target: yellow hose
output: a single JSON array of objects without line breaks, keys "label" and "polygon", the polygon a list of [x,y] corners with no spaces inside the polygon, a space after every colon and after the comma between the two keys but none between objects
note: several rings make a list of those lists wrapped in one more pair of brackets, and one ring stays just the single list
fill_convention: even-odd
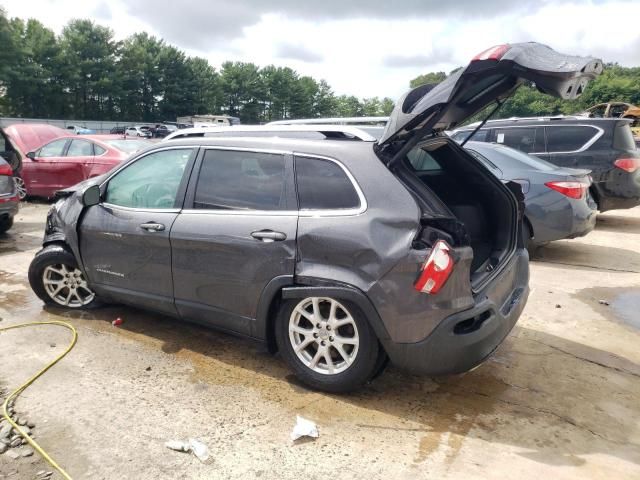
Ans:
[{"label": "yellow hose", "polygon": [[71,342],[64,352],[57,356],[57,357],[10,394],[6,399],[3,405],[3,415],[18,433],[55,469],[67,480],[71,480],[70,475],[49,456],[44,449],[22,430],[18,424],[11,419],[8,413],[8,405],[12,399],[14,399],[36,380],[66,355],[75,346],[77,339],[77,331],[71,324],[60,321],[48,321],[44,322],[35,322],[12,325],[0,328],[0,332],[25,327],[47,325],[56,325],[64,327],[72,331],[73,337]]}]

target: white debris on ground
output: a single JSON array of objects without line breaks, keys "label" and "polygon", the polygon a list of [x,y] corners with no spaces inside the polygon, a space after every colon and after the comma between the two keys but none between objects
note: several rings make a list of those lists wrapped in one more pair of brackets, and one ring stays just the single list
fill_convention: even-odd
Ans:
[{"label": "white debris on ground", "polygon": [[293,429],[291,433],[291,440],[295,441],[302,437],[319,438],[319,433],[317,427],[315,423],[302,417],[298,415],[296,418],[296,424]]},{"label": "white debris on ground", "polygon": [[185,441],[179,440],[175,440],[167,441],[165,444],[166,447],[175,451],[184,452],[189,453],[190,452],[194,454],[201,462],[206,462],[209,458],[209,454],[208,447],[203,443],[196,439],[191,438]]}]

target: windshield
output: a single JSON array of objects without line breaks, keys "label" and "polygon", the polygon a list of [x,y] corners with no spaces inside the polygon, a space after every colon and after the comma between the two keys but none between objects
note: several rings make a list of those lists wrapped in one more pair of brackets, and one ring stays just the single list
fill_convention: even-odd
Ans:
[{"label": "windshield", "polygon": [[141,140],[134,139],[130,140],[118,139],[120,140],[106,140],[105,143],[123,152],[128,154],[133,153],[152,145],[152,142]]}]

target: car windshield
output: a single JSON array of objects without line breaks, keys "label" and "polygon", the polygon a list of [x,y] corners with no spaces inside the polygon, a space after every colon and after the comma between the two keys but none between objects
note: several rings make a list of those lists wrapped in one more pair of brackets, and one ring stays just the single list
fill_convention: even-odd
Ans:
[{"label": "car windshield", "polygon": [[105,143],[125,153],[133,153],[152,145],[152,142],[144,140],[129,140],[119,139],[117,140],[106,140]]}]

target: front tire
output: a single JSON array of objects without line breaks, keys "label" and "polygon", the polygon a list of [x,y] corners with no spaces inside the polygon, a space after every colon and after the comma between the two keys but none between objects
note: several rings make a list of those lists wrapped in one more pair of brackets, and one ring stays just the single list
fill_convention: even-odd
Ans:
[{"label": "front tire", "polygon": [[302,382],[314,389],[335,393],[342,393],[357,389],[369,380],[379,368],[379,342],[365,317],[354,303],[327,297],[308,297],[303,299],[288,300],[281,305],[275,326],[278,348],[287,363]]},{"label": "front tire", "polygon": [[79,268],[74,255],[61,245],[50,245],[39,251],[30,264],[28,275],[30,285],[32,289],[43,302],[49,305],[73,309],[87,309],[99,306],[95,293],[90,289],[82,272]]}]

